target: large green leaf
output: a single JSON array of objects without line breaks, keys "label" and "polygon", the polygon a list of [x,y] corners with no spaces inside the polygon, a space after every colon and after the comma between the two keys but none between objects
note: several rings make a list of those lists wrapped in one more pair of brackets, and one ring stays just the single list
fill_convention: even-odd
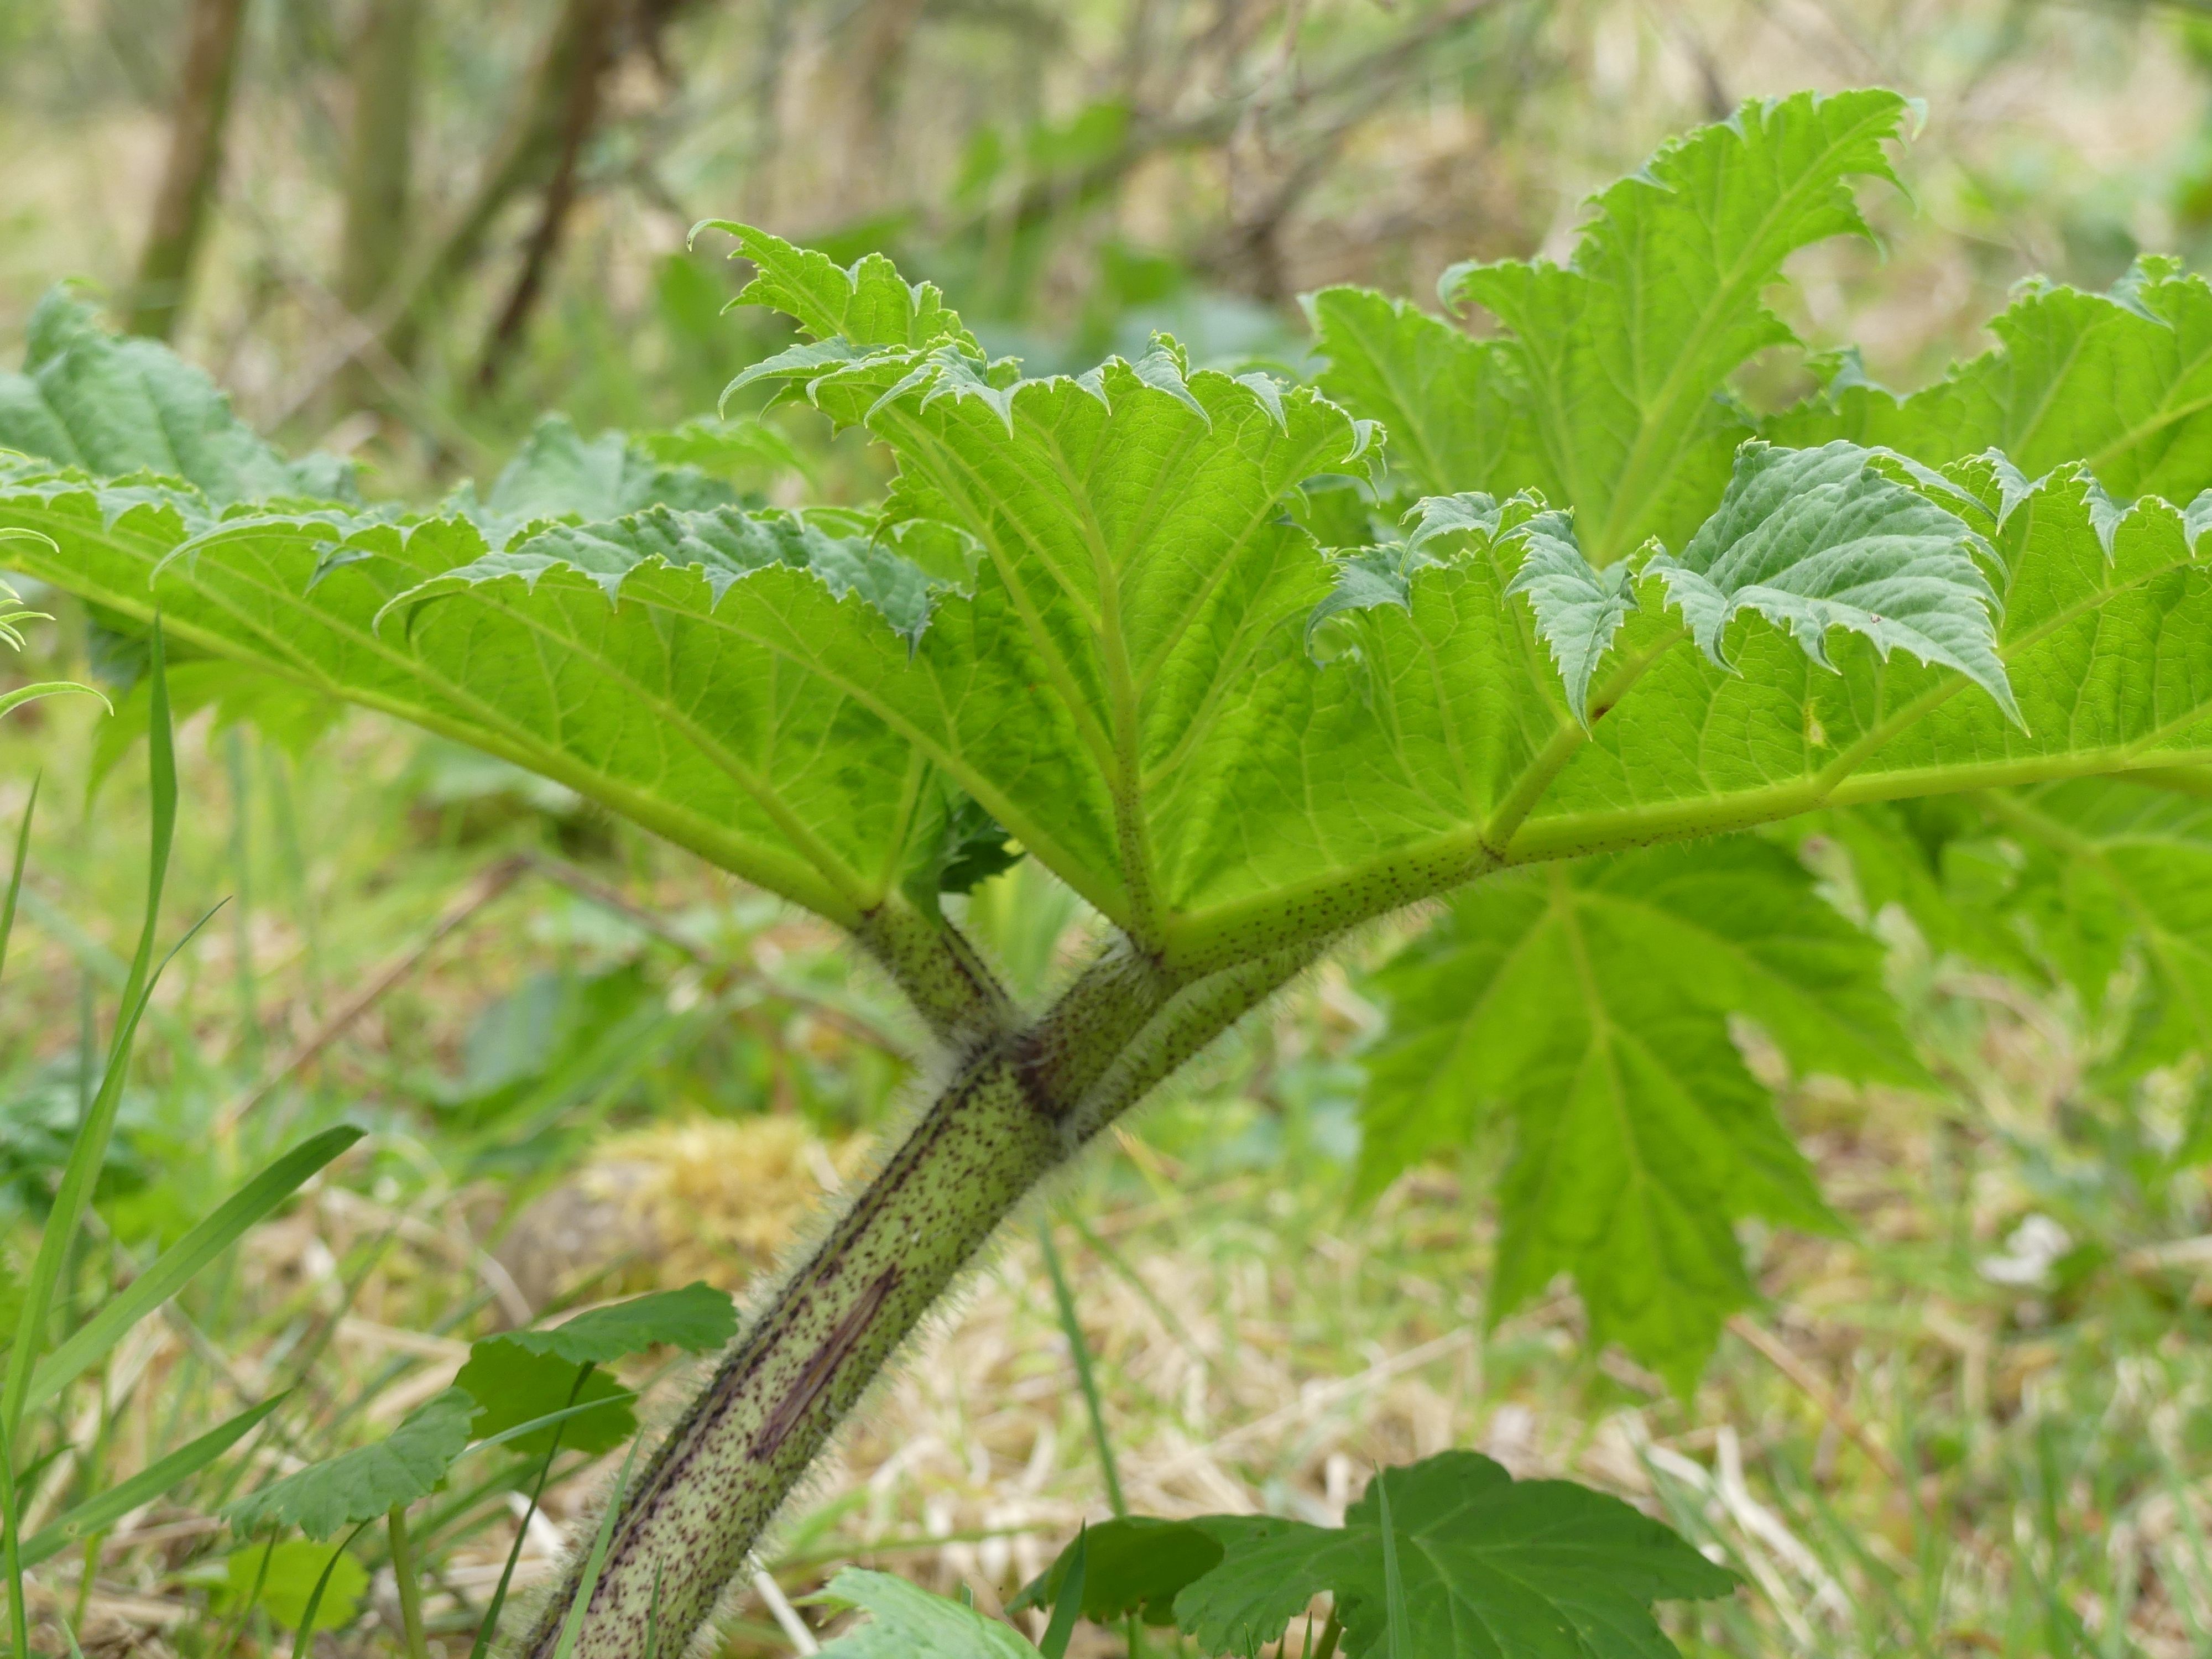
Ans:
[{"label": "large green leaf", "polygon": [[[1208,1654],[1249,1654],[1278,1640],[1317,1595],[1333,1595],[1348,1658],[1416,1654],[1422,1659],[1671,1659],[1676,1651],[1650,1614],[1652,1601],[1726,1595],[1737,1582],[1664,1527],[1617,1499],[1565,1481],[1515,1481],[1500,1465],[1476,1453],[1455,1450],[1379,1474],[1336,1529],[1268,1516],[1212,1516],[1173,1523],[1107,1522],[1085,1540],[1088,1553],[1113,1528],[1113,1569],[1097,1598],[1085,1577],[1085,1612],[1100,1617],[1171,1602],[1173,1620]],[[1056,1595],[1068,1554],[1020,1597],[1021,1604],[1037,1605]],[[1389,1556],[1398,1562],[1396,1595],[1385,1594]],[[1390,1629],[1388,1609],[1395,1601],[1403,1627]]]},{"label": "large green leaf", "polygon": [[176,1293],[253,1226],[291,1196],[300,1185],[362,1138],[364,1130],[343,1125],[313,1137],[263,1170],[169,1249],[38,1364],[31,1373],[26,1399],[28,1407],[40,1407],[107,1353],[126,1332]]},{"label": "large green leaf", "polygon": [[921,350],[948,343],[973,349],[975,343],[933,283],[908,283],[883,254],[871,254],[842,269],[819,251],[799,248],[755,228],[715,219],[694,228],[726,232],[738,241],[730,257],[751,261],[756,277],[739,295],[739,301],[784,312],[815,340],[836,340],[861,349],[885,348]]},{"label": "large green leaf", "polygon": [[[2072,471],[2032,485],[1996,462],[1958,462],[1942,478],[1858,468],[1818,524],[1779,510],[1805,549],[1847,547],[1850,514],[1869,499],[1941,525],[1948,513],[1990,544],[2002,612],[1996,670],[1968,649],[1988,616],[1956,546],[1936,549],[1947,650],[1983,681],[1876,649],[1896,618],[1814,583],[1715,577],[1688,564],[1754,541],[1729,524],[1601,598],[1621,622],[1590,632],[1574,672],[1592,692],[1585,729],[1547,658],[1528,538],[1421,526],[1421,557],[1356,554],[1331,564],[1282,514],[1302,478],[1361,464],[1362,428],[1310,392],[1185,370],[1170,346],[1077,380],[1026,380],[971,355],[952,324],[908,295],[926,349],[885,342],[794,374],[822,406],[886,438],[903,471],[880,520],[652,510],[605,524],[550,526],[497,548],[465,517],[392,523],[339,507],[222,519],[190,490],[18,474],[0,514],[61,544],[28,556],[38,574],[142,617],[158,599],[176,635],[281,675],[315,696],[368,702],[546,773],[756,881],[856,927],[903,903],[963,812],[1000,828],[1176,964],[1216,964],[1283,939],[1285,922],[1322,933],[1494,866],[1731,827],[1849,801],[2191,761],[2198,748],[2195,538],[2180,514],[2146,497],[2123,514]],[[781,287],[821,317],[872,282],[792,253]],[[1686,637],[1667,584],[1706,601],[1706,641],[1735,667],[1724,672]],[[1781,142],[1761,125],[1700,140],[1727,167]],[[1768,124],[1839,120],[1846,102],[1769,109]],[[1841,199],[1833,184],[1785,196],[1816,219]],[[1324,651],[1307,623],[1333,603]],[[1808,465],[1766,450],[1754,470]],[[2021,725],[1990,696],[2012,684]],[[1836,567],[1801,558],[1788,580]]]},{"label": "large green leaf", "polygon": [[228,400],[204,373],[154,341],[111,335],[97,325],[98,308],[58,287],[42,298],[29,320],[23,372],[0,374],[0,448],[108,477],[144,471],[189,481],[216,506],[277,496],[354,497],[349,467],[325,455],[291,464],[232,413]]},{"label": "large green leaf", "polygon": [[1823,398],[1767,422],[1768,434],[1781,443],[1808,447],[1839,435],[1941,465],[1991,447],[2003,450],[2030,475],[2081,462],[2120,499],[2152,493],[2185,502],[2212,485],[2212,287],[2166,258],[2145,258],[2105,295],[2044,283],[2032,283],[1989,327],[2001,343],[1925,389],[1901,398],[1869,382],[1851,359],[1842,359]]},{"label": "large green leaf", "polygon": [[[160,605],[170,632],[318,695],[380,708],[555,778],[755,881],[850,924],[894,884],[919,796],[908,745],[839,688],[736,641],[719,661],[703,649],[726,642],[711,614],[718,575],[653,562],[623,583],[620,610],[592,577],[462,584],[454,598],[380,627],[391,600],[492,550],[466,517],[390,524],[336,508],[296,514],[240,514],[210,524],[198,497],[156,487],[105,486],[63,475],[0,485],[0,517],[53,534],[61,549],[35,562],[45,577],[137,617]],[[775,553],[785,520],[722,511],[718,519],[752,526],[748,544]],[[551,650],[560,629],[572,623],[607,649],[604,659]],[[837,603],[810,568],[775,567],[827,608]],[[672,520],[678,515],[656,510],[611,529]],[[881,560],[863,538],[848,538],[857,561]],[[656,549],[704,558],[695,540]]]},{"label": "large green leaf", "polygon": [[1318,347],[1332,363],[1322,385],[1358,412],[1381,419],[1394,434],[1393,462],[1432,491],[1535,489],[1575,513],[1585,554],[1601,568],[1631,553],[1650,535],[1679,549],[1721,495],[1735,448],[1752,426],[1726,394],[1728,380],[1756,353],[1795,337],[1761,299],[1793,251],[1833,234],[1869,234],[1846,182],[1855,176],[1893,178],[1884,149],[1907,112],[1895,93],[1863,91],[1745,104],[1729,121],[1697,130],[1593,199],[1594,216],[1567,266],[1522,260],[1454,268],[1439,286],[1447,300],[1479,303],[1507,327],[1510,337],[1478,343],[1403,307],[1352,290],[1330,290],[1315,302]]},{"label": "large green leaf", "polygon": [[544,416],[496,480],[484,504],[490,514],[516,525],[532,518],[572,516],[587,523],[611,520],[656,505],[695,511],[736,503],[733,490],[691,465],[664,465],[647,448],[621,433],[609,430],[586,441],[563,416]]},{"label": "large green leaf", "polygon": [[1386,457],[1390,473],[1423,494],[1442,495],[1482,488],[1510,489],[1509,480],[1540,476],[1528,415],[1528,392],[1514,356],[1496,342],[1480,341],[1402,299],[1352,286],[1324,289],[1308,301],[1317,349],[1328,362],[1317,383],[1328,395],[1351,410],[1379,421],[1389,434]]},{"label": "large green leaf", "polygon": [[1360,1182],[1370,1193],[1433,1149],[1463,1145],[1501,1113],[1514,1149],[1502,1183],[1503,1231],[1491,1310],[1495,1319],[1541,1292],[1558,1273],[1571,1273],[1588,1310],[1593,1344],[1616,1340],[1682,1388],[1692,1384],[1729,1314],[1753,1298],[1733,1227],[1748,1215],[1821,1231],[1834,1225],[1804,1163],[1730,1041],[1730,1016],[1755,1019],[1799,1070],[1911,1083],[1922,1078],[1883,984],[1881,950],[1814,894],[1811,875],[1783,849],[1740,836],[1698,847],[1624,855],[1479,884],[1378,976],[1394,1014],[1389,1036],[1371,1058]]}]

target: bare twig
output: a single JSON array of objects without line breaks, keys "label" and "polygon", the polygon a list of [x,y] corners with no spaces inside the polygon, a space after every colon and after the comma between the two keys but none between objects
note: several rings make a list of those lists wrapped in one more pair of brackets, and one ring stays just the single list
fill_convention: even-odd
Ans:
[{"label": "bare twig", "polygon": [[1888,1480],[1908,1489],[1910,1484],[1904,1466],[1818,1374],[1779,1339],[1744,1316],[1737,1314],[1728,1321],[1729,1330],[1761,1355],[1810,1399],[1836,1428],[1858,1445]]},{"label": "bare twig", "polygon": [[481,873],[417,943],[389,960],[250,1089],[224,1109],[215,1120],[215,1133],[222,1136],[283,1082],[307,1066],[384,996],[417,968],[431,951],[509,888],[526,866],[526,859],[510,856]]},{"label": "bare twig", "polygon": [[568,861],[543,854],[532,854],[531,863],[539,872],[593,904],[619,916],[725,981],[741,978],[758,985],[765,994],[799,1008],[860,1042],[910,1065],[919,1061],[903,1040],[853,1011],[742,963],[714,955],[651,910],[633,902],[613,886]]}]

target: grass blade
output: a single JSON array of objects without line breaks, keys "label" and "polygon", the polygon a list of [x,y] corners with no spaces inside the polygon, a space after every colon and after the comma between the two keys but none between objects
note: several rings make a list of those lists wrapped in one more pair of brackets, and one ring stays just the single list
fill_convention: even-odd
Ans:
[{"label": "grass blade", "polygon": [[33,683],[0,695],[0,716],[16,708],[41,698],[59,695],[74,694],[88,695],[98,697],[112,713],[112,706],[104,696],[91,687],[68,682]]},{"label": "grass blade", "polygon": [[1042,1659],[1064,1659],[1080,1611],[1086,1571],[1087,1528],[1079,1530],[1070,1564],[1054,1608],[1052,1618],[1039,1647]]},{"label": "grass blade", "polygon": [[153,818],[146,908],[140,936],[121,999],[120,1012],[100,1089],[74,1141],[40,1246],[8,1364],[4,1391],[0,1393],[0,1422],[11,1444],[25,1409],[33,1364],[43,1343],[47,1318],[64,1258],[105,1159],[122,1090],[127,1056],[157,975],[152,967],[161,903],[175,830],[178,788],[161,632],[157,624],[153,636],[149,733]]},{"label": "grass blade", "polygon": [[[483,1659],[494,1638],[532,1516],[536,1514],[554,1462],[560,1449],[561,1433],[557,1430],[539,1468],[526,1509],[517,1528],[514,1540],[471,1651],[469,1659]],[[588,1364],[580,1367],[570,1395],[571,1409],[592,1368]]]},{"label": "grass blade", "polygon": [[639,1395],[634,1391],[626,1390],[550,1413],[510,1427],[471,1444],[461,1455],[465,1456],[520,1438],[546,1427],[562,1423],[575,1417],[623,1401],[635,1402]]},{"label": "grass blade", "polygon": [[7,950],[17,908],[27,857],[29,836],[42,778],[35,774],[16,837],[10,876],[3,902],[0,901],[0,969],[4,969]]},{"label": "grass blade", "polygon": [[126,1332],[173,1296],[206,1266],[317,1172],[359,1140],[365,1132],[349,1125],[335,1127],[311,1139],[270,1164],[170,1249],[33,1369],[25,1401],[25,1410],[44,1404],[106,1353]]},{"label": "grass blade", "polygon": [[1118,1519],[1128,1513],[1095,1377],[1091,1354],[1081,1329],[1074,1301],[1047,1222],[1039,1231],[1042,1251],[1052,1283],[1061,1326],[1069,1343],[1089,1414],[1111,1512]]},{"label": "grass blade", "polygon": [[262,1553],[254,1579],[247,1595],[240,1604],[235,1619],[228,1622],[213,1647],[209,1650],[211,1659],[226,1659],[258,1601],[264,1585],[277,1537],[272,1533]]},{"label": "grass blade", "polygon": [[1376,1480],[1382,1540],[1388,1635],[1388,1659],[1408,1659],[1405,1646],[1408,1618],[1385,1472],[1377,1472]]},{"label": "grass blade", "polygon": [[70,1510],[21,1543],[20,1561],[26,1569],[45,1560],[77,1540],[91,1535],[143,1504],[171,1489],[210,1464],[277,1408],[286,1396],[280,1394],[238,1415],[139,1473]]},{"label": "grass blade", "polygon": [[[429,1659],[422,1615],[421,1583],[405,1520],[406,1503],[392,1504],[387,1516],[390,1558],[401,1610],[405,1650],[410,1659]],[[295,1654],[308,1651],[295,1646]]]},{"label": "grass blade", "polygon": [[161,629],[157,621],[152,637],[149,726],[152,821],[145,913],[100,1090],[77,1131],[40,1242],[0,1392],[0,1457],[8,1464],[0,1484],[0,1535],[10,1596],[11,1632],[17,1656],[29,1653],[20,1535],[19,1486],[14,1477],[13,1458],[34,1360],[43,1344],[54,1294],[82,1214],[103,1164],[119,1103],[131,1044],[150,999],[160,908],[175,830],[178,787]]},{"label": "grass blade", "polygon": [[[314,1622],[331,1576],[337,1565],[354,1540],[374,1521],[374,1517],[356,1526],[340,1543],[326,1563],[308,1598],[292,1652],[296,1656],[308,1656],[313,1654],[313,1638]],[[263,1570],[265,1573],[267,1556],[264,1553]],[[260,1581],[257,1580],[256,1598]]]}]

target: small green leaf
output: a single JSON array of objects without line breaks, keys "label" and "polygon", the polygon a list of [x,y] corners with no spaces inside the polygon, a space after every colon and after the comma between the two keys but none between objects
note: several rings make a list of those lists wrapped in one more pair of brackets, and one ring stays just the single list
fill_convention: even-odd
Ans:
[{"label": "small green leaf", "polygon": [[[1218,1565],[1223,1559],[1224,1545],[1209,1533],[1205,1521],[1187,1522],[1132,1516],[1101,1522],[1085,1529],[1086,1567],[1080,1600],[1084,1617],[1105,1624],[1134,1612],[1151,1626],[1165,1626],[1173,1623],[1172,1601],[1182,1588]],[[1009,1611],[1059,1607],[1073,1559],[1073,1546],[1007,1604]]]},{"label": "small green leaf", "polygon": [[531,1351],[502,1335],[476,1342],[454,1382],[483,1408],[473,1425],[477,1437],[489,1437],[547,1415],[598,1401],[607,1402],[602,1409],[583,1413],[509,1442],[517,1451],[539,1458],[554,1449],[556,1433],[562,1448],[596,1455],[618,1446],[637,1426],[629,1394],[616,1379],[594,1368],[578,1382],[581,1363]]},{"label": "small green leaf", "polygon": [[1887,474],[1881,456],[1840,440],[1814,450],[1784,450],[1753,440],[1742,446],[1721,505],[1677,556],[1660,555],[1646,568],[1661,578],[1709,659],[1727,668],[1723,636],[1739,611],[1752,610],[1791,634],[1814,661],[1828,667],[1826,631],[1836,627],[1866,636],[1883,656],[1900,647],[1923,663],[1952,666],[1988,692],[2016,723],[2021,716],[1997,647],[1996,596],[1974,558],[1980,540],[1963,520]]},{"label": "small green leaf", "polygon": [[1038,1650],[1009,1626],[890,1575],[848,1567],[837,1573],[817,1601],[867,1610],[871,1620],[820,1649],[823,1659],[1038,1659]]},{"label": "small green leaf", "polygon": [[573,1364],[605,1363],[664,1344],[700,1354],[725,1346],[737,1333],[737,1314],[732,1297],[701,1281],[678,1290],[655,1293],[590,1311],[551,1329],[504,1332],[495,1340],[537,1354],[555,1356]]},{"label": "small green leaf", "polygon": [[[1583,1659],[1662,1659],[1676,1652],[1649,1613],[1653,1600],[1722,1596],[1735,1588],[1735,1576],[1710,1563],[1673,1532],[1618,1499],[1565,1481],[1516,1481],[1492,1460],[1458,1450],[1379,1474],[1337,1530],[1267,1517],[1207,1517],[1227,1546],[1223,1563],[1177,1595],[1176,1623],[1209,1653],[1242,1653],[1277,1640],[1316,1594],[1333,1594],[1344,1629],[1346,1659],[1397,1653],[1407,1659],[1496,1659],[1539,1653]],[[1389,1626],[1392,1553],[1405,1612],[1402,1632]],[[1387,1488],[1395,1553],[1381,1524]]]},{"label": "small green leaf", "polygon": [[342,1527],[381,1516],[394,1504],[411,1503],[434,1491],[471,1437],[471,1420],[479,1407],[465,1390],[450,1387],[410,1413],[385,1440],[324,1461],[276,1480],[221,1510],[237,1534],[246,1537],[266,1525],[296,1526],[311,1539],[326,1539]]},{"label": "small green leaf", "polygon": [[819,251],[800,248],[757,228],[715,219],[693,228],[693,239],[703,229],[717,229],[734,236],[738,245],[730,256],[751,260],[757,274],[733,303],[766,307],[790,314],[813,340],[842,339],[860,347],[894,347],[921,350],[948,341],[974,349],[976,343],[932,283],[907,283],[889,258],[874,252],[842,269]]},{"label": "small green leaf", "polygon": [[[347,1552],[304,1540],[289,1540],[271,1545],[255,1543],[233,1552],[226,1560],[229,1600],[234,1604],[252,1598],[280,1628],[296,1630],[306,1618],[308,1604],[320,1584],[321,1593],[313,1624],[316,1631],[340,1629],[358,1615],[362,1599],[368,1587],[369,1575],[358,1559]],[[253,1588],[265,1554],[269,1557],[258,1597]]]}]

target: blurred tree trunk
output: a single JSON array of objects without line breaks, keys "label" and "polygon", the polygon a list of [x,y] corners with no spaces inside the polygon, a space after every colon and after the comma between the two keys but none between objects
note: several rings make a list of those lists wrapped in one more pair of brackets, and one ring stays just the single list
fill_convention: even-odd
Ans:
[{"label": "blurred tree trunk", "polygon": [[489,157],[475,189],[431,253],[412,273],[392,319],[386,343],[392,356],[406,362],[440,301],[477,264],[495,222],[513,200],[548,177],[561,151],[581,59],[599,52],[607,0],[567,0],[533,65],[523,91]]},{"label": "blurred tree trunk", "polygon": [[[365,316],[392,284],[407,246],[422,0],[368,0],[362,30],[355,43],[351,124],[345,179],[344,218],[337,294],[354,315]],[[374,397],[374,382],[356,362],[349,370],[340,395],[351,405]]]},{"label": "blurred tree trunk", "polygon": [[578,173],[584,148],[599,121],[603,78],[611,62],[615,0],[572,0],[568,9],[575,21],[552,164],[538,221],[526,245],[522,264],[487,341],[477,370],[477,385],[487,391],[495,386],[507,354],[514,346],[539,295],[577,193]]},{"label": "blurred tree trunk", "polygon": [[222,144],[242,35],[245,0],[193,0],[187,20],[185,62],[167,160],[133,291],[127,327],[133,332],[165,339],[172,334],[179,313],[222,167]]}]

